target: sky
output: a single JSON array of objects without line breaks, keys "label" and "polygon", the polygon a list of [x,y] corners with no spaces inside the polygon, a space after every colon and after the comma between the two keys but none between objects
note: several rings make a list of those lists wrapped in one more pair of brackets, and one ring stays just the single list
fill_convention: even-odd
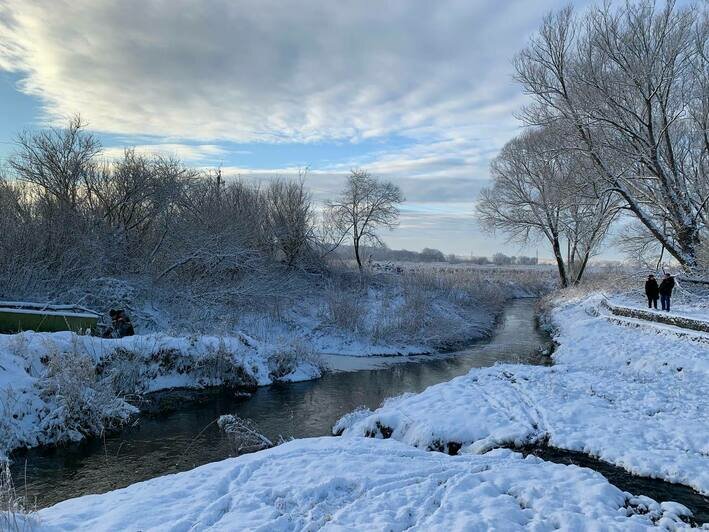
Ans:
[{"label": "sky", "polygon": [[543,244],[523,247],[505,242],[504,235],[486,235],[475,222],[474,207],[478,192],[489,183],[489,161],[522,127],[514,115],[527,100],[513,78],[512,60],[549,11],[566,5],[567,0],[359,0],[355,2],[248,0],[124,0],[120,2],[93,0],[0,0],[0,163],[12,152],[14,136],[21,130],[64,125],[70,116],[79,113],[101,140],[108,155],[118,154],[131,145],[144,152],[176,155],[191,165],[209,167],[221,165],[225,174],[251,179],[294,176],[307,167],[306,183],[318,202],[336,195],[350,169],[361,169],[399,184],[405,197],[399,227],[382,235],[389,247],[419,250],[426,246],[461,255],[532,254],[548,255]]}]

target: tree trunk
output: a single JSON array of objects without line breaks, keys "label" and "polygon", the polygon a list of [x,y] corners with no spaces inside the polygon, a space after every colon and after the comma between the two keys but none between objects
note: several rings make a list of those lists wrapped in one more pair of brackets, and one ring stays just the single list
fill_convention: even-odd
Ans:
[{"label": "tree trunk", "polygon": [[360,274],[363,273],[363,267],[360,256],[359,242],[359,238],[355,238],[353,241],[355,255]]},{"label": "tree trunk", "polygon": [[563,258],[558,237],[554,236],[552,240],[552,244],[554,255],[556,260],[561,282],[562,288],[566,288],[569,285]]},{"label": "tree trunk", "polygon": [[578,271],[575,275],[573,282],[574,285],[577,285],[580,281],[587,266],[590,255],[590,251],[587,251],[585,254],[583,259],[579,267]]}]

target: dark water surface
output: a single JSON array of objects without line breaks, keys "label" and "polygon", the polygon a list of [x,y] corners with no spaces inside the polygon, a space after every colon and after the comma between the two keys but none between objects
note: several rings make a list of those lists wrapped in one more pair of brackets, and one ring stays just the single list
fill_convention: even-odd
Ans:
[{"label": "dark water surface", "polygon": [[[466,373],[472,368],[490,366],[498,362],[541,364],[549,363],[549,358],[540,354],[542,350],[549,347],[549,339],[536,328],[534,308],[535,299],[521,299],[511,302],[504,312],[493,336],[462,351],[447,354],[410,357],[326,357],[325,363],[333,370],[318,380],[261,387],[248,400],[226,392],[195,393],[178,391],[161,394],[158,401],[172,410],[167,413],[140,416],[134,424],[117,434],[102,439],[96,438],[75,445],[53,449],[36,449],[14,455],[13,475],[19,492],[23,492],[41,508],[66,499],[90,493],[101,493],[161,475],[183,471],[234,455],[232,447],[213,422],[221,415],[231,413],[250,419],[272,440],[330,435],[333,424],[343,415],[361,406],[377,408],[384,399],[407,392],[419,392],[430,386]],[[672,484],[660,483],[671,492],[658,491],[654,480],[644,485],[638,477],[616,471],[615,483],[633,482],[634,492],[663,500],[676,500],[696,511],[708,500],[699,496],[699,505],[678,493],[673,497]]]}]

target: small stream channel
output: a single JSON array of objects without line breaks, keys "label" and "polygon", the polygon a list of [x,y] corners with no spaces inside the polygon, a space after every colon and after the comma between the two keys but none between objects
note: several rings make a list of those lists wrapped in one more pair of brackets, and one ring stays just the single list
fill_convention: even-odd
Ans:
[{"label": "small stream channel", "polygon": [[[156,399],[163,413],[141,416],[129,427],[117,434],[102,439],[96,438],[74,445],[52,449],[35,449],[14,454],[13,475],[18,489],[41,508],[69,498],[91,493],[101,493],[154,477],[186,470],[231,456],[233,451],[230,443],[213,422],[222,414],[233,413],[251,420],[272,440],[330,435],[332,425],[343,415],[361,406],[375,409],[385,399],[406,392],[419,392],[430,386],[466,373],[472,368],[490,366],[498,362],[548,364],[550,360],[540,352],[550,346],[550,339],[536,328],[534,299],[517,299],[507,306],[492,337],[456,353],[410,357],[357,357],[327,356],[325,361],[332,371],[318,380],[261,387],[249,399],[221,391],[201,392],[177,391],[162,393]],[[688,506],[700,522],[709,520],[709,500],[684,487],[663,482],[635,477],[609,465],[604,472],[602,462],[596,466],[619,487],[633,486],[632,492],[664,500],[675,500]],[[569,462],[568,456],[550,450],[544,458],[552,461]]]}]

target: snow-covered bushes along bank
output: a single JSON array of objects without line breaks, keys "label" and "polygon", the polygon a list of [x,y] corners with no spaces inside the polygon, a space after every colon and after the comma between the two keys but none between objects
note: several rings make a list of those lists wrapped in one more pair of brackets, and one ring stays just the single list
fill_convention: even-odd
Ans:
[{"label": "snow-covered bushes along bank", "polygon": [[473,370],[465,376],[431,387],[417,395],[406,395],[389,400],[375,412],[359,411],[343,417],[333,430],[348,436],[391,437],[422,448],[479,453],[499,446],[547,443],[552,446],[587,453],[639,475],[655,477],[687,485],[709,495],[709,345],[652,325],[628,328],[610,321],[599,296],[556,303],[550,317],[558,344],[552,367],[505,365]]},{"label": "snow-covered bushes along bank", "polygon": [[182,473],[160,477],[101,495],[90,495],[62,502],[29,518],[37,531],[94,530],[317,530],[519,530],[580,529],[625,530],[671,529],[685,527],[687,509],[675,503],[658,503],[645,497],[635,497],[612,486],[604,477],[587,469],[548,463],[504,450],[494,451],[482,456],[448,456],[422,451],[396,442],[365,439],[318,438],[293,441],[265,451],[213,463]]},{"label": "snow-covered bushes along bank", "polygon": [[[509,298],[537,296],[547,292],[553,284],[553,271],[544,273],[538,271],[465,268],[444,265],[408,266],[399,271],[367,274],[363,277],[349,269],[333,270],[322,288],[317,286],[298,299],[279,306],[277,312],[265,316],[251,312],[240,318],[237,327],[253,336],[267,338],[269,329],[280,335],[301,337],[317,352],[360,356],[423,353],[454,349],[484,337],[492,331],[496,317]],[[261,326],[253,327],[257,321]]]},{"label": "snow-covered bushes along bank", "polygon": [[476,268],[451,265],[406,265],[394,271],[371,270],[362,276],[348,264],[333,264],[328,271],[317,274],[298,272],[282,273],[277,290],[256,284],[238,294],[220,288],[207,291],[186,286],[177,291],[171,286],[158,286],[139,279],[126,280],[103,278],[90,286],[69,292],[62,301],[80,301],[86,306],[97,309],[126,308],[140,334],[160,333],[178,337],[193,335],[234,336],[241,332],[266,344],[278,343],[281,338],[298,337],[316,352],[359,355],[420,353],[452,348],[483,337],[492,330],[495,316],[509,298],[535,296],[547,293],[554,285],[554,270]]},{"label": "snow-covered bushes along bank", "polygon": [[253,387],[277,380],[288,381],[309,379],[320,376],[320,368],[316,357],[300,342],[296,340],[264,344],[243,335],[236,337],[216,337],[200,336],[177,338],[155,335],[127,337],[119,340],[82,336],[71,333],[27,333],[0,336],[0,457],[15,448],[75,441],[87,436],[100,434],[124,423],[137,409],[125,400],[132,395],[178,387],[197,388],[212,386]]}]

